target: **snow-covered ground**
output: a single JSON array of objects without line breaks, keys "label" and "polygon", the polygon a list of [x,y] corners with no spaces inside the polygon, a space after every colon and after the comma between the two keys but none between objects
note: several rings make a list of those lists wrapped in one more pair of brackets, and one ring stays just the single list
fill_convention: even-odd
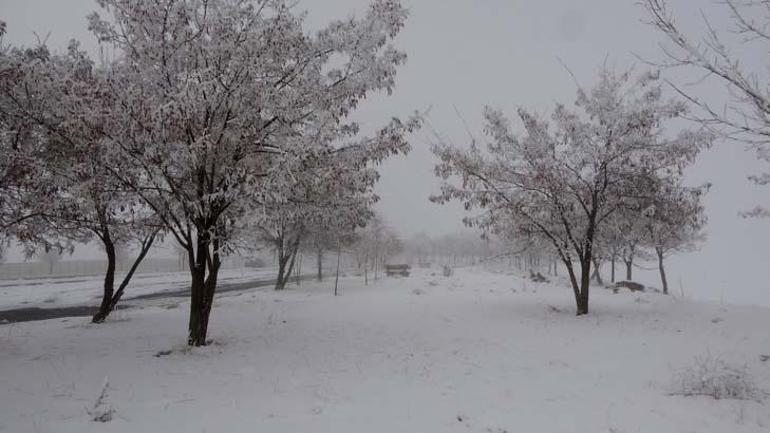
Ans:
[{"label": "snow-covered ground", "polygon": [[[280,293],[262,289],[219,298],[212,315],[210,347],[188,350],[184,346],[188,304],[176,300],[118,313],[105,325],[89,325],[86,319],[62,319],[0,326],[0,432],[330,432],[341,433],[478,432],[482,433],[523,432],[770,432],[770,402],[724,400],[670,395],[672,378],[703,355],[744,366],[761,389],[770,391],[770,362],[761,362],[761,355],[770,353],[770,309],[701,303],[651,293],[633,294],[594,289],[591,316],[574,317],[570,290],[562,284],[536,284],[512,275],[465,268],[448,279],[421,269],[408,279],[385,279],[365,287],[359,278],[343,278],[340,297],[331,296],[331,282],[311,283]],[[93,422],[89,411],[108,379],[107,402],[116,411],[110,423]]]},{"label": "snow-covered ground", "polygon": [[[0,310],[31,307],[56,307],[93,304],[97,306],[101,299],[103,283],[103,276],[84,276],[80,277],[52,278],[8,280],[0,280]],[[170,272],[164,273],[135,275],[126,289],[125,298],[151,294],[176,291],[189,287],[189,272]],[[230,284],[275,278],[276,270],[272,268],[245,268],[222,270],[219,277],[220,284]],[[117,274],[115,283],[116,287],[121,283],[123,275]]]}]

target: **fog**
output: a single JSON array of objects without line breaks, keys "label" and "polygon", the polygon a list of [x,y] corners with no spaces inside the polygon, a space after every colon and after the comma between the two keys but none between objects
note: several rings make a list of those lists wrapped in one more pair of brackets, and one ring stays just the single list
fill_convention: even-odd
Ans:
[{"label": "fog", "polygon": [[[437,135],[458,145],[469,142],[469,134],[482,139],[481,109],[486,105],[502,108],[513,115],[519,105],[545,112],[556,102],[572,103],[577,85],[590,85],[602,63],[620,69],[648,67],[638,59],[660,60],[660,35],[643,21],[645,12],[632,0],[549,1],[501,0],[416,0],[405,2],[411,9],[411,16],[397,43],[410,57],[400,72],[395,94],[368,99],[356,116],[365,131],[384,123],[393,115],[405,116],[416,110],[427,112],[428,125],[413,137],[413,150],[408,156],[391,159],[383,166],[378,208],[388,223],[406,238],[421,231],[436,235],[461,230],[462,209],[456,205],[440,206],[430,203],[427,198],[438,190],[430,147]],[[739,212],[770,201],[770,189],[753,186],[745,177],[764,168],[740,143],[720,142],[711,150],[703,153],[687,175],[692,183],[712,182],[713,186],[707,198],[708,239],[699,252],[673,258],[670,267],[672,291],[697,298],[728,302],[770,305],[770,221],[742,219]],[[51,46],[62,50],[70,38],[77,38],[97,57],[99,49],[86,29],[85,15],[97,7],[92,0],[3,0],[0,4],[0,17],[8,23],[8,43],[28,45],[45,38]],[[700,14],[693,12],[701,8],[716,27],[729,27],[729,17],[723,8],[706,0],[670,1],[685,30],[697,32],[704,26]],[[313,7],[307,23],[314,28],[333,18],[345,16],[364,7],[365,1],[329,0],[322,2],[303,0],[298,7]],[[727,97],[723,86],[715,81],[699,84],[698,91],[717,105]],[[767,52],[748,66],[758,70],[769,61]],[[683,72],[665,71],[670,76],[680,81]],[[79,254],[89,255],[96,252],[81,248]]]}]

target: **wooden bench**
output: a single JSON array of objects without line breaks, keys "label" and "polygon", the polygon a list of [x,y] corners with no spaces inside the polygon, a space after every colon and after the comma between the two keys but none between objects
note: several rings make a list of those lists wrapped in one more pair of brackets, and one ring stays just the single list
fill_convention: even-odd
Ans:
[{"label": "wooden bench", "polygon": [[385,272],[388,277],[399,276],[408,277],[410,274],[410,266],[406,264],[398,264],[396,265],[385,265]]}]

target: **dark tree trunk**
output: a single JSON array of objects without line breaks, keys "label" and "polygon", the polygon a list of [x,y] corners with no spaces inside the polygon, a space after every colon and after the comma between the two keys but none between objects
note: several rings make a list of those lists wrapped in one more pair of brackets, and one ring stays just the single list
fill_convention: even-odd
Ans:
[{"label": "dark tree trunk", "polygon": [[626,266],[626,281],[633,281],[633,266],[635,255],[635,246],[629,248],[627,257],[624,254],[623,260]]},{"label": "dark tree trunk", "polygon": [[337,256],[336,274],[335,277],[334,296],[338,296],[338,283],[339,279],[340,261],[341,251],[341,247],[338,243]]},{"label": "dark tree trunk", "polygon": [[658,257],[658,261],[660,274],[662,285],[663,293],[667,295],[669,292],[667,280],[664,264],[664,256],[661,250],[656,248],[656,252]]},{"label": "dark tree trunk", "polygon": [[213,242],[213,252],[208,252],[212,243],[207,230],[199,228],[194,253],[192,244],[188,253],[189,257],[191,273],[191,300],[188,345],[193,346],[205,346],[210,313],[216,289],[219,269],[221,265],[218,239]]},{"label": "dark tree trunk", "polygon": [[577,315],[581,315],[581,295],[580,286],[575,273],[572,261],[567,259],[563,259],[566,268],[568,273],[575,298],[577,309]]},{"label": "dark tree trunk", "polygon": [[189,331],[188,344],[192,346],[204,346],[206,343],[207,330],[204,315],[206,310],[205,305],[205,285],[206,263],[200,263],[200,260],[196,260],[191,269],[191,300],[189,324]]},{"label": "dark tree trunk", "polygon": [[[105,247],[108,257],[108,268],[105,277],[105,286],[102,301],[99,309],[92,319],[92,323],[102,323],[115,308],[122,297],[125,290],[137,269],[148,253],[152,246],[156,236],[155,232],[142,241],[140,252],[128,272],[124,277],[117,291],[113,295],[114,279],[114,263],[115,259],[114,252],[114,244],[112,247],[112,274],[110,277],[110,254],[105,241]],[[108,278],[110,278],[108,289]]]},{"label": "dark tree trunk", "polygon": [[285,275],[288,261],[288,258],[281,253],[278,253],[278,273],[275,285],[275,291],[283,290],[284,286]]},{"label": "dark tree trunk", "polygon": [[615,272],[616,266],[616,258],[617,257],[613,256],[611,262],[611,282],[614,284],[616,281],[616,270]]},{"label": "dark tree trunk", "polygon": [[297,251],[295,248],[291,254],[289,263],[286,272],[285,276],[285,280],[283,282],[283,287],[281,288],[285,288],[286,284],[290,281],[292,274],[294,271],[297,255]]},{"label": "dark tree trunk", "polygon": [[589,295],[591,271],[591,261],[590,257],[584,260],[581,260],[581,270],[580,293],[579,300],[577,306],[577,315],[579,316],[588,314],[589,310]]},{"label": "dark tree trunk", "polygon": [[116,262],[115,246],[110,236],[109,230],[105,230],[99,235],[103,243],[107,258],[107,267],[104,279],[102,299],[99,309],[92,319],[92,323],[100,323],[104,321],[111,310],[110,306],[114,293],[114,282]]},{"label": "dark tree trunk", "polygon": [[279,272],[276,281],[275,290],[278,291],[284,290],[287,284],[291,278],[299,245],[299,241],[298,240],[287,246],[288,250],[283,247],[279,248],[278,258],[279,262]]},{"label": "dark tree trunk", "polygon": [[323,249],[318,248],[317,253],[317,279],[320,283],[321,282],[323,281],[323,253],[324,253]]},{"label": "dark tree trunk", "polygon": [[594,267],[593,275],[598,285],[603,286],[604,285],[600,270],[600,265],[598,261],[599,260],[594,259],[593,261]]},{"label": "dark tree trunk", "polygon": [[295,258],[298,258],[297,262],[296,260],[296,265],[294,269],[294,275],[296,284],[299,286],[301,285],[301,278],[300,278],[302,270],[302,266],[304,257],[304,255],[300,253],[295,253]]}]

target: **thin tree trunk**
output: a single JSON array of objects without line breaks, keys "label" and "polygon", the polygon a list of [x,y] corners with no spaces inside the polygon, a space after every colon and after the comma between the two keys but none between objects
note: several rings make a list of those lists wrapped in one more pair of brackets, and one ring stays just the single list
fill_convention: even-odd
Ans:
[{"label": "thin tree trunk", "polygon": [[340,265],[341,247],[338,242],[337,257],[336,273],[335,277],[334,296],[338,296],[338,287],[339,275]]},{"label": "thin tree trunk", "polygon": [[577,309],[577,315],[581,315],[581,297],[580,288],[573,266],[572,261],[563,258],[563,261],[567,269],[575,298]]},{"label": "thin tree trunk", "polygon": [[276,282],[275,290],[278,291],[284,290],[290,279],[291,279],[294,268],[296,257],[298,252],[299,242],[297,240],[288,246],[289,250],[287,251],[281,247],[279,254],[279,273]]},{"label": "thin tree trunk", "polygon": [[[140,252],[128,272],[124,277],[117,291],[113,294],[110,293],[108,297],[107,283],[105,278],[105,287],[104,294],[101,305],[98,311],[92,319],[93,323],[102,323],[116,307],[123,295],[125,290],[137,269],[148,253],[154,242],[157,233],[153,233],[142,241]],[[110,282],[110,292],[112,291],[113,282]],[[113,261],[114,259],[114,248],[113,250]],[[108,264],[108,274],[109,272],[109,262]],[[113,268],[114,271],[114,263]],[[114,273],[113,278],[114,281]]]},{"label": "thin tree trunk", "polygon": [[296,265],[295,272],[295,280],[297,285],[300,286],[301,284],[301,275],[304,256],[303,254],[299,253],[295,253],[295,254],[299,259]]},{"label": "thin tree trunk", "polygon": [[635,245],[629,248],[627,257],[623,256],[623,260],[626,266],[626,281],[633,281],[633,266],[635,255]]},{"label": "thin tree trunk", "polygon": [[295,267],[297,255],[297,251],[295,249],[291,254],[290,259],[285,276],[285,280],[284,280],[283,285],[285,288],[285,285],[289,283],[290,280]]},{"label": "thin tree trunk", "polygon": [[317,280],[320,282],[324,281],[323,280],[323,249],[318,248],[317,253]]},{"label": "thin tree trunk", "polygon": [[288,260],[284,255],[279,253],[278,258],[278,274],[276,279],[275,288],[273,288],[277,291],[283,290],[285,277],[284,277]]},{"label": "thin tree trunk", "polygon": [[613,255],[611,262],[611,282],[614,284],[616,281],[616,256]]},{"label": "thin tree trunk", "polygon": [[603,280],[601,276],[600,267],[601,269],[599,262],[598,264],[598,260],[594,259],[593,261],[594,267],[594,271],[593,276],[598,284],[602,286],[604,285]]},{"label": "thin tree trunk", "polygon": [[208,265],[209,266],[208,275],[206,278],[204,285],[205,295],[205,302],[202,321],[203,339],[205,345],[211,310],[213,306],[214,298],[218,281],[218,273],[221,266],[221,262],[219,249],[220,245],[218,239],[215,239],[213,243],[213,251],[211,255],[212,258]]},{"label": "thin tree trunk", "polygon": [[659,268],[662,285],[663,291],[664,294],[668,295],[669,292],[667,280],[664,264],[664,258],[663,253],[660,249],[656,248],[656,252],[658,257]]},{"label": "thin tree trunk", "polygon": [[110,305],[114,292],[114,282],[116,263],[116,258],[114,242],[112,240],[108,229],[104,229],[99,235],[105,250],[107,258],[107,268],[105,274],[103,287],[102,300],[99,308],[92,319],[92,323],[100,323],[106,318],[110,310]]},{"label": "thin tree trunk", "polygon": [[587,315],[589,311],[589,298],[591,263],[590,257],[584,260],[581,260],[581,271],[580,294],[580,299],[578,303],[577,314],[578,316],[583,315]]}]

